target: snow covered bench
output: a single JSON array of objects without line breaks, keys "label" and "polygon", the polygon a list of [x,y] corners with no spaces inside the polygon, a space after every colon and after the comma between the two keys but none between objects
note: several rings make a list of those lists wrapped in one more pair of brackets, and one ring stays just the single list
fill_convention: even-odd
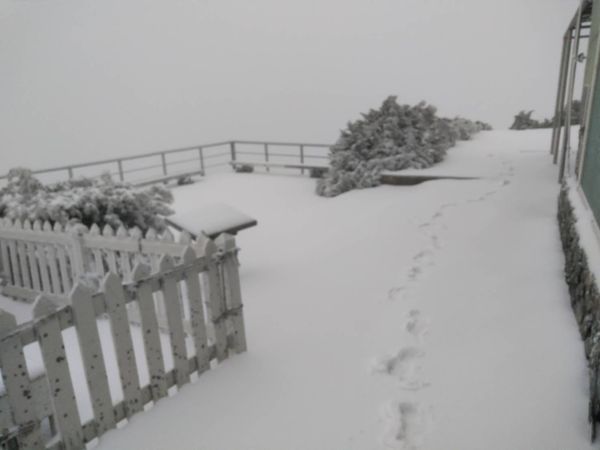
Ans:
[{"label": "snow covered bench", "polygon": [[240,231],[257,225],[257,220],[250,216],[228,205],[221,203],[217,203],[189,210],[185,211],[187,212],[175,214],[166,218],[168,224],[179,231],[186,231],[194,238],[204,234],[211,238],[214,238],[221,234],[226,233],[234,235]]},{"label": "snow covered bench", "polygon": [[176,179],[185,178],[193,176],[198,175],[204,176],[204,170],[197,170],[195,171],[191,171],[178,173],[150,179],[136,182],[133,183],[134,186],[139,187],[145,186],[153,184],[163,183],[167,183],[169,181]]},{"label": "snow covered bench", "polygon": [[243,167],[257,167],[255,166],[263,167],[267,169],[272,168],[295,169],[312,171],[318,171],[327,172],[330,168],[327,166],[320,165],[301,163],[285,163],[263,162],[235,161],[231,161],[230,164],[234,170],[239,169]]}]

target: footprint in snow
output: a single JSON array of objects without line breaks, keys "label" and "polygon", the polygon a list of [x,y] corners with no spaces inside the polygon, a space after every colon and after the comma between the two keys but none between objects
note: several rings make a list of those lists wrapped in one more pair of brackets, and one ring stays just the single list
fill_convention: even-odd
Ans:
[{"label": "footprint in snow", "polygon": [[406,287],[402,286],[403,287],[395,287],[388,290],[388,292],[387,296],[389,300],[397,300],[400,295],[404,292],[406,291]]},{"label": "footprint in snow", "polygon": [[386,423],[386,429],[382,441],[384,448],[400,450],[417,450],[422,449],[431,430],[432,426],[432,411],[423,407],[417,403],[396,401],[385,405],[382,415]]},{"label": "footprint in snow", "polygon": [[429,320],[422,316],[421,311],[414,309],[408,313],[408,318],[405,325],[405,328],[407,332],[419,340],[423,338],[428,334],[429,328]]},{"label": "footprint in snow", "polygon": [[430,384],[422,381],[422,368],[419,360],[425,355],[424,351],[416,347],[404,347],[397,354],[383,357],[375,361],[372,367],[372,372],[389,375],[397,379],[400,383],[401,388],[405,390],[420,390]]}]

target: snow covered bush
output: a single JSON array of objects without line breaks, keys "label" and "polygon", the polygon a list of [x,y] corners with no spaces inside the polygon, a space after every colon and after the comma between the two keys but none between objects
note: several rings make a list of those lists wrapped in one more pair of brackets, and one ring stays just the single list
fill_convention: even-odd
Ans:
[{"label": "snow covered bush", "polygon": [[[532,118],[533,110],[528,111],[522,110],[514,117],[513,123],[509,129],[516,130],[536,129],[543,128],[552,128],[556,120],[556,115],[551,119],[546,118],[541,121]],[[582,111],[582,105],[580,100],[573,100],[571,110],[571,125],[578,125],[581,123]],[[566,112],[562,118],[563,126],[566,119]]]},{"label": "snow covered bush", "polygon": [[437,117],[435,107],[422,102],[414,106],[399,104],[395,96],[389,96],[378,109],[372,109],[357,121],[348,123],[337,142],[330,149],[330,169],[327,175],[317,182],[317,194],[328,197],[335,196],[352,189],[372,187],[380,184],[380,173],[384,170],[398,170],[410,168],[426,168],[442,160],[448,148],[454,146],[457,140],[470,139],[473,134],[479,131],[491,129],[490,125],[461,118],[447,119]]},{"label": "snow covered bush", "polygon": [[173,212],[168,206],[173,200],[172,194],[166,187],[157,185],[143,189],[137,189],[126,183],[115,182],[107,173],[98,179],[81,178],[53,184],[45,185],[35,178],[30,170],[22,168],[9,170],[7,187],[0,189],[0,216],[12,219],[49,221],[53,224],[57,222],[63,225],[79,223],[89,226],[96,224],[102,227],[107,224],[115,228],[121,225],[128,227],[137,227],[144,231],[151,227],[160,231],[166,227],[163,217]]}]

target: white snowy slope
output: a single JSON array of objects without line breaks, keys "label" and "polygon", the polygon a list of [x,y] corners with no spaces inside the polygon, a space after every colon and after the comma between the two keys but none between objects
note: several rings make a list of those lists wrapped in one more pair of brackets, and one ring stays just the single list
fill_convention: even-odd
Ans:
[{"label": "white snowy slope", "polygon": [[101,449],[301,450],[421,449],[426,450],[582,450],[600,447],[588,444],[586,363],[562,274],[563,261],[555,218],[557,190],[556,171],[547,152],[550,134],[546,131],[518,132],[488,131],[450,151],[447,165],[462,162],[487,177],[479,180],[430,182],[410,187],[383,186],[327,199],[314,196],[314,180],[293,176],[234,174],[210,176],[197,184],[176,189],[176,211],[183,211],[200,201],[224,202],[257,218],[260,226],[240,233],[241,273],[249,352],[232,358],[145,413],[134,417],[127,427],[110,432],[100,439]]}]

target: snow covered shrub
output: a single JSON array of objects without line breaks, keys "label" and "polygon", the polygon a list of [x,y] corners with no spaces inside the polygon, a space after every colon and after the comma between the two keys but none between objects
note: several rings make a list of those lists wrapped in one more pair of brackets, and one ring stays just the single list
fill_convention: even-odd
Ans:
[{"label": "snow covered shrub", "polygon": [[[544,119],[541,121],[531,118],[533,110],[527,111],[521,110],[514,118],[513,123],[509,129],[516,130],[536,129],[543,128],[552,128],[556,120],[556,115],[551,119]],[[571,108],[571,125],[578,125],[581,123],[582,111],[582,105],[580,100],[573,100]],[[562,125],[565,125],[566,115],[566,111],[562,117]]]},{"label": "snow covered shrub", "polygon": [[172,194],[166,187],[157,185],[143,189],[136,189],[127,183],[115,182],[107,173],[98,179],[81,178],[48,185],[44,185],[35,178],[30,170],[21,168],[9,170],[7,187],[0,189],[0,217],[7,217],[11,219],[48,221],[53,224],[57,222],[63,225],[79,223],[89,226],[95,223],[101,227],[108,224],[115,228],[121,225],[128,227],[137,227],[144,231],[151,227],[161,230],[165,228],[163,217],[173,212],[168,206],[173,200]]},{"label": "snow covered shrub", "polygon": [[329,197],[338,195],[351,189],[372,187],[380,184],[380,173],[384,170],[398,170],[410,168],[426,168],[442,160],[448,148],[454,146],[457,140],[469,139],[473,134],[484,129],[490,129],[489,125],[461,118],[449,119],[439,118],[436,114],[436,108],[423,102],[414,106],[398,104],[395,96],[389,96],[378,109],[372,109],[357,121],[348,123],[337,142],[330,149],[330,169],[327,175],[317,182],[317,194]]}]

